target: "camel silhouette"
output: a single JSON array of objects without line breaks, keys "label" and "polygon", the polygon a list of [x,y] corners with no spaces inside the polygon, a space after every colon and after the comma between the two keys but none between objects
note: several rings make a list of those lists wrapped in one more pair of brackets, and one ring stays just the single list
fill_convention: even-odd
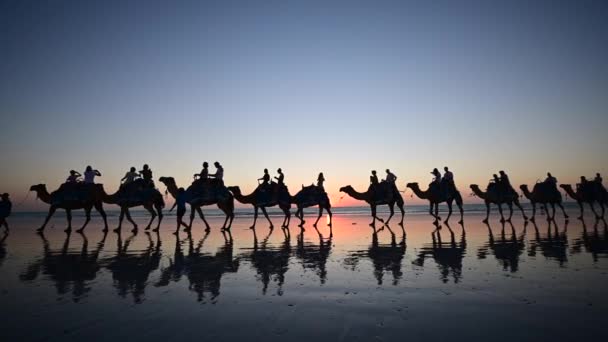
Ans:
[{"label": "camel silhouette", "polygon": [[[215,189],[205,188],[204,181],[196,181],[186,189],[186,202],[191,205],[191,210],[189,226],[186,231],[191,230],[196,211],[206,226],[206,231],[210,231],[210,227],[202,211],[202,207],[215,204],[223,211],[226,216],[225,221],[221,229],[226,230],[230,229],[234,218],[234,197],[225,186],[218,183],[214,185]],[[168,192],[176,199],[178,194],[178,189],[174,177],[160,177],[159,181],[163,183],[166,187]],[[206,196],[200,194],[202,193],[207,194]]]},{"label": "camel silhouette", "polygon": [[[520,188],[525,197],[530,201],[533,207],[533,211],[532,216],[530,220],[535,221],[536,206],[538,203],[542,204],[544,208],[547,215],[547,220],[554,220],[556,210],[554,205],[558,205],[561,209],[565,218],[567,219],[569,218],[564,209],[562,202],[562,197],[560,192],[555,189],[549,188],[546,184],[542,183],[537,183],[534,187],[532,192],[530,192],[528,186],[524,184],[520,186]],[[550,216],[547,208],[547,204],[550,204],[552,208],[552,213]]]},{"label": "camel silhouette", "polygon": [[[144,230],[149,230],[155,218],[158,216],[157,225],[152,231],[158,231],[163,217],[162,210],[165,205],[162,194],[156,189],[148,186],[135,186],[138,184],[133,184],[133,188],[130,190],[123,187],[113,194],[107,194],[102,190],[104,203],[117,205],[121,208],[118,227],[113,231],[120,232],[125,215],[127,219],[133,226],[132,232],[138,231],[138,226],[133,220],[130,214],[129,208],[142,206],[150,213],[151,219]],[[142,179],[141,184],[145,184]]]},{"label": "camel silhouette", "polygon": [[[583,191],[580,187],[575,191],[570,184],[561,184],[560,186],[567,194],[569,196],[576,201],[579,206],[580,210],[580,216],[577,218],[583,220],[584,210],[584,204],[587,203],[590,207],[597,220],[604,216],[604,205],[602,200],[598,200],[597,196],[593,192],[589,191]],[[595,201],[599,203],[602,210],[601,215],[596,212],[594,205]]]},{"label": "camel silhouette", "polygon": [[95,280],[99,271],[101,270],[101,264],[99,256],[105,244],[107,233],[104,233],[95,250],[91,252],[88,249],[88,240],[84,233],[80,234],[82,238],[82,248],[78,251],[70,250],[69,246],[70,242],[71,234],[67,234],[63,244],[60,249],[53,248],[42,232],[39,235],[42,241],[43,247],[43,251],[42,255],[32,262],[28,264],[25,271],[20,274],[20,280],[24,282],[32,282],[36,280],[41,273],[53,281],[58,295],[64,295],[71,291],[73,301],[78,302],[91,291],[90,283]]},{"label": "camel silhouette", "polygon": [[508,219],[506,221],[511,221],[513,210],[512,205],[514,204],[521,210],[524,220],[528,219],[519,201],[518,196],[514,191],[510,191],[506,194],[501,194],[493,187],[488,186],[487,192],[482,191],[477,184],[471,184],[470,187],[475,195],[484,200],[486,206],[487,212],[486,218],[483,220],[484,224],[488,222],[490,211],[490,204],[495,204],[498,206],[499,212],[501,216],[501,222],[505,221],[503,213],[502,208],[502,204],[507,204],[510,212]]},{"label": "camel silhouette", "polygon": [[322,216],[323,210],[326,210],[329,216],[329,221],[328,226],[332,227],[332,219],[331,204],[327,193],[320,191],[317,186],[312,185],[303,187],[298,193],[291,198],[292,203],[296,204],[297,209],[295,216],[301,220],[299,225],[301,228],[305,224],[303,209],[309,207],[317,205],[319,209],[318,216],[313,226],[317,227],[318,222]]},{"label": "camel silhouette", "polygon": [[258,187],[255,191],[248,195],[243,195],[239,187],[237,186],[231,186],[227,188],[233,195],[235,199],[241,203],[254,205],[254,220],[252,226],[249,228],[255,228],[258,216],[258,210],[261,209],[271,228],[274,226],[267,213],[266,208],[278,205],[284,214],[284,220],[281,226],[283,228],[288,227],[289,225],[291,215],[290,211],[291,205],[291,197],[286,186],[282,186],[274,182],[270,184],[270,188],[267,190],[268,194],[262,193],[262,190]]},{"label": "camel silhouette", "polygon": [[[374,191],[372,184],[364,194],[356,191],[352,186],[348,185],[340,188],[340,191],[345,193],[355,199],[364,201],[370,205],[373,220],[370,224],[370,226],[375,226],[375,221],[378,220],[384,223],[382,219],[377,216],[377,211],[376,209],[378,205],[388,205],[390,210],[390,214],[386,222],[388,224],[393,216],[394,214],[394,206],[396,203],[401,212],[401,220],[398,225],[403,225],[404,215],[404,202],[403,198],[399,192],[392,189],[388,189],[385,191],[379,191],[384,195],[389,195],[378,198],[373,194],[378,194]],[[385,182],[386,186],[390,187],[391,185]]]},{"label": "camel silhouette", "polygon": [[441,219],[438,214],[438,207],[439,203],[446,202],[449,210],[448,216],[444,222],[448,222],[452,214],[452,203],[454,200],[459,208],[460,214],[460,219],[459,224],[463,224],[463,200],[461,195],[459,191],[455,189],[454,193],[445,194],[441,192],[432,191],[430,188],[425,191],[421,190],[418,183],[414,182],[415,183],[408,183],[405,187],[411,188],[417,197],[428,200],[430,205],[429,214],[434,217],[436,221]]},{"label": "camel silhouette", "polygon": [[485,259],[491,250],[497,260],[502,266],[503,270],[508,270],[512,273],[518,272],[519,263],[519,259],[525,248],[524,240],[526,235],[526,228],[527,224],[524,224],[524,228],[520,236],[517,236],[513,224],[509,222],[511,229],[511,234],[509,239],[505,232],[505,222],[501,222],[502,227],[500,237],[495,237],[489,223],[485,223],[488,229],[488,243],[478,249],[478,259]]},{"label": "camel silhouette", "polygon": [[42,232],[57,209],[64,209],[67,217],[68,227],[64,230],[69,233],[72,228],[72,210],[85,209],[86,219],[82,227],[77,231],[82,232],[90,221],[90,214],[93,207],[100,213],[104,221],[104,231],[108,231],[107,217],[103,207],[103,200],[105,192],[102,184],[96,184],[92,185],[86,184],[78,184],[70,189],[61,188],[49,194],[45,184],[39,184],[30,186],[30,191],[36,192],[38,198],[44,202],[50,205],[49,211],[43,225],[36,231]]}]

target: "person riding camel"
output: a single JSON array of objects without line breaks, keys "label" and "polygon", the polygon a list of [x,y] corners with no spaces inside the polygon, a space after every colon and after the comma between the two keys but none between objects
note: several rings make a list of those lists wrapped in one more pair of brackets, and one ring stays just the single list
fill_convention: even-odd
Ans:
[{"label": "person riding camel", "polygon": [[274,177],[277,181],[277,182],[280,186],[284,186],[284,175],[281,168],[280,167],[277,171],[277,172],[279,175],[278,177]]},{"label": "person riding camel", "polygon": [[94,180],[95,176],[101,176],[101,174],[98,170],[94,170],[90,165],[86,167],[84,174],[84,183],[87,184],[94,184]]},{"label": "person riding camel", "polygon": [[547,177],[544,181],[544,183],[554,185],[552,186],[557,186],[557,179],[549,172],[547,173]]},{"label": "person riding camel", "polygon": [[65,183],[68,184],[74,184],[78,182],[79,182],[79,178],[83,176],[78,172],[74,170],[70,170],[70,176],[68,176]]},{"label": "person riding camel", "polygon": [[430,184],[429,183],[429,188],[433,190],[438,196],[440,189],[442,176],[441,175],[441,174],[436,167],[430,172],[434,177]]},{"label": "person riding camel", "polygon": [[121,180],[121,188],[124,188],[135,181],[138,177],[139,179],[139,175],[136,171],[136,167],[131,167],[129,172],[127,172],[123,178]]},{"label": "person riding camel", "polygon": [[325,179],[323,173],[319,173],[317,180],[317,185],[316,185],[318,190],[322,193],[326,192],[325,191],[324,186]]},{"label": "person riding camel", "polygon": [[499,172],[500,176],[499,185],[499,190],[502,196],[507,195],[514,191],[511,185],[508,175],[502,170],[500,171]]},{"label": "person riding camel", "polygon": [[379,180],[375,170],[372,170],[371,173],[370,180],[370,184],[375,186],[379,184]]},{"label": "person riding camel", "polygon": [[149,168],[148,164],[143,164],[143,169],[138,172],[140,176],[144,181],[147,185],[153,188],[154,187],[153,176],[152,170]]},{"label": "person riding camel", "polygon": [[208,163],[206,162],[205,161],[202,165],[203,168],[200,173],[197,174],[196,172],[193,176],[193,178],[196,180],[198,177],[198,180],[205,181],[209,178]]},{"label": "person riding camel", "polygon": [[395,185],[397,178],[398,177],[389,170],[391,169],[386,169],[386,182],[390,184]]},{"label": "person riding camel", "polygon": [[257,179],[259,181],[257,182],[261,181],[263,182],[258,184],[260,185],[258,187],[261,191],[265,192],[269,190],[270,186],[270,176],[268,172],[268,169],[264,169],[264,173],[262,177]]},{"label": "person riding camel", "polygon": [[447,197],[451,192],[455,191],[455,187],[454,176],[447,166],[444,167],[444,172],[443,179],[445,184],[444,187],[444,195]]},{"label": "person riding camel", "polygon": [[224,171],[224,170],[220,163],[216,161],[215,163],[214,161],[214,165],[216,168],[216,173],[214,174],[210,174],[209,177],[211,177],[217,180],[217,183],[222,186],[224,185],[223,179]]},{"label": "person riding camel", "polygon": [[595,177],[594,181],[600,185],[602,185],[603,181],[603,179],[600,174],[601,173],[596,173],[596,177]]},{"label": "person riding camel", "polygon": [[0,227],[4,226],[6,231],[10,230],[9,229],[9,226],[6,220],[7,217],[10,216],[12,209],[12,204],[9,198],[9,194],[4,192],[1,196],[0,207]]}]

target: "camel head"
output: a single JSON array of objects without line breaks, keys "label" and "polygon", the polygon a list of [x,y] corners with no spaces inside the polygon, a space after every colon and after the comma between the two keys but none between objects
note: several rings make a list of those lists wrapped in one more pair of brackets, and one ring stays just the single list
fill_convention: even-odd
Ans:
[{"label": "camel head", "polygon": [[166,186],[175,185],[176,185],[175,179],[172,177],[160,177],[159,180],[162,183]]},{"label": "camel head", "polygon": [[351,185],[347,185],[347,186],[342,187],[338,190],[341,192],[345,192],[346,193],[355,191],[354,190],[354,189]]},{"label": "camel head", "polygon": [[226,188],[231,192],[236,195],[240,195],[241,193],[240,187],[238,186],[230,186]]},{"label": "camel head", "polygon": [[560,184],[559,187],[565,190],[570,189],[572,189],[572,186],[569,184]]},{"label": "camel head", "polygon": [[30,187],[30,191],[41,192],[47,191],[46,190],[46,185],[44,184],[36,184],[38,185],[33,185]]},{"label": "camel head", "polygon": [[471,184],[470,186],[471,190],[475,193],[476,192],[481,192],[481,190],[479,186],[480,185],[475,184]]},{"label": "camel head", "polygon": [[526,184],[522,184],[521,186],[520,184],[520,189],[524,192],[528,192],[528,186]]},{"label": "camel head", "polygon": [[419,188],[419,186],[418,182],[414,182],[410,183],[407,183],[406,187],[409,188],[413,188],[411,189],[418,188]]}]

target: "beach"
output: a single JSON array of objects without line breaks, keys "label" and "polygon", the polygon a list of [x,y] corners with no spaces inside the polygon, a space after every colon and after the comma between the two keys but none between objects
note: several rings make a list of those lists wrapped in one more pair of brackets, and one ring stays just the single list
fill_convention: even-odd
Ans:
[{"label": "beach", "polygon": [[[608,305],[608,234],[605,223],[590,217],[577,221],[575,207],[567,208],[571,218],[567,224],[560,214],[551,225],[540,215],[536,224],[527,223],[515,212],[512,224],[501,224],[497,215],[492,215],[488,226],[481,221],[485,215],[479,212],[466,213],[463,227],[454,216],[450,225],[435,226],[431,217],[422,213],[406,214],[404,232],[399,225],[369,227],[370,217],[363,212],[347,212],[334,215],[331,230],[323,217],[316,231],[311,214],[302,232],[294,219],[288,231],[280,228],[281,218],[273,215],[274,229],[261,217],[255,230],[250,230],[251,216],[236,217],[230,233],[220,232],[223,217],[210,216],[211,233],[205,234],[201,220],[196,220],[191,234],[175,234],[175,217],[166,217],[158,234],[141,229],[134,235],[127,224],[119,235],[111,231],[103,235],[101,219],[95,215],[84,234],[63,232],[65,216],[58,213],[42,236],[34,233],[42,218],[20,214],[10,220],[11,230],[0,246],[0,297],[4,305],[0,313],[5,341],[104,340],[190,340],[203,338],[218,341],[251,340],[388,341],[396,338],[446,340],[492,339],[497,340],[557,340],[598,338],[604,335],[602,325]],[[144,227],[147,219],[142,214],[136,220]]]}]

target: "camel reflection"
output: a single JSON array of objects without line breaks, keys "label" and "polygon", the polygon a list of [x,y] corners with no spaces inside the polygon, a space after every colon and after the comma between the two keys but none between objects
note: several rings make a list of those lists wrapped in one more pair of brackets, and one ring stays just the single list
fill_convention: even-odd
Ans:
[{"label": "camel reflection", "polygon": [[584,248],[586,252],[591,254],[594,262],[598,262],[600,257],[603,258],[608,258],[608,226],[605,221],[601,233],[598,227],[601,220],[596,220],[592,232],[588,232],[586,222],[582,219],[583,230],[580,238],[574,239],[571,251],[572,254],[576,254],[581,253],[583,248]]},{"label": "camel reflection", "polygon": [[565,223],[564,230],[560,233],[556,222],[548,221],[547,232],[545,236],[542,236],[539,231],[537,224],[533,221],[532,223],[535,230],[535,239],[530,242],[530,246],[528,250],[528,256],[536,256],[539,249],[544,257],[548,259],[557,261],[560,267],[564,267],[568,260],[567,253],[568,244],[567,235],[567,230],[568,222],[566,219]]},{"label": "camel reflection", "polygon": [[[392,285],[398,285],[399,281],[403,277],[402,267],[402,263],[406,250],[405,234],[402,234],[401,239],[397,242],[396,236],[389,226],[386,225],[377,231],[374,229],[372,235],[372,242],[367,250],[356,251],[350,252],[344,261],[346,265],[354,270],[357,266],[360,260],[365,259],[370,259],[373,264],[375,277],[378,285],[382,285],[385,271],[392,273]],[[380,244],[377,233],[383,230],[386,226],[391,235],[391,242],[388,244]]]},{"label": "camel reflection", "polygon": [[[186,275],[189,281],[189,289],[197,294],[197,301],[201,302],[204,301],[206,292],[211,295],[211,300],[214,304],[220,293],[221,279],[225,273],[234,273],[238,271],[239,265],[239,260],[234,258],[233,247],[233,240],[229,231],[222,233],[225,243],[214,255],[202,251],[204,243],[209,235],[208,231],[195,246],[192,237],[191,233],[188,232],[186,239],[182,242],[177,234],[176,239],[174,255],[170,262],[169,266],[162,269],[160,279],[154,286],[167,286],[171,281],[175,282],[179,282],[182,276]],[[188,254],[184,255],[182,246],[184,242],[188,242]]]},{"label": "camel reflection", "polygon": [[20,276],[21,281],[30,282],[36,280],[41,273],[49,278],[54,282],[58,295],[64,295],[71,291],[73,301],[77,302],[88,294],[91,290],[89,283],[95,279],[101,268],[99,260],[99,255],[104,246],[107,234],[104,233],[95,250],[91,252],[88,251],[88,240],[84,233],[80,233],[82,240],[82,246],[80,250],[70,250],[69,246],[70,244],[71,234],[67,234],[61,249],[53,249],[44,234],[38,234],[42,240],[43,248],[43,252],[42,256],[28,265],[26,269]]},{"label": "camel reflection", "polygon": [[304,269],[305,270],[309,269],[314,271],[319,276],[321,284],[325,284],[327,277],[327,270],[326,268],[327,260],[331,252],[332,240],[333,235],[330,234],[326,241],[317,228],[315,228],[318,234],[319,241],[318,245],[313,242],[304,241],[304,232],[303,228],[297,238],[297,246],[295,255],[300,261]]},{"label": "camel reflection", "polygon": [[6,247],[6,243],[5,242],[9,234],[7,230],[6,229],[3,236],[0,240],[0,266],[2,266],[2,264],[7,255]]},{"label": "camel reflection", "polygon": [[441,225],[437,225],[435,230],[432,233],[432,244],[421,247],[418,258],[412,262],[414,265],[423,266],[426,258],[431,257],[434,259],[440,271],[440,279],[445,283],[449,282],[450,275],[455,283],[458,283],[462,277],[462,262],[466,252],[467,243],[466,242],[466,233],[463,226],[462,231],[461,239],[456,241],[454,233],[450,226],[446,223],[448,229],[450,234],[450,242],[443,242],[441,235]]},{"label": "camel reflection", "polygon": [[148,246],[142,251],[129,252],[129,248],[137,234],[136,233],[127,238],[123,243],[121,235],[118,233],[117,244],[117,251],[115,256],[107,258],[102,262],[106,268],[112,273],[113,283],[118,292],[119,296],[126,297],[130,292],[135,303],[141,303],[145,297],[145,289],[148,284],[148,278],[153,271],[159,268],[160,260],[162,255],[161,250],[161,241],[157,232],[156,235],[156,243],[152,239],[150,233],[145,234],[148,240]]},{"label": "camel reflection", "polygon": [[489,237],[488,243],[478,249],[478,259],[484,259],[491,251],[502,266],[504,271],[508,270],[513,273],[518,271],[519,267],[519,259],[525,248],[524,239],[526,232],[527,222],[520,236],[517,237],[515,229],[512,223],[508,222],[511,228],[511,233],[510,238],[507,238],[505,231],[505,224],[503,221],[501,232],[499,237],[495,239],[492,229],[487,222],[486,225],[488,229]]},{"label": "camel reflection", "polygon": [[285,274],[288,270],[291,253],[290,237],[288,229],[282,229],[285,238],[282,244],[277,247],[269,246],[268,241],[274,229],[270,229],[269,234],[259,244],[255,228],[252,229],[254,240],[253,247],[241,255],[242,259],[250,262],[257,274],[257,279],[263,283],[263,294],[266,294],[271,278],[278,284],[277,294],[282,296],[283,292],[282,286],[285,280]]}]

